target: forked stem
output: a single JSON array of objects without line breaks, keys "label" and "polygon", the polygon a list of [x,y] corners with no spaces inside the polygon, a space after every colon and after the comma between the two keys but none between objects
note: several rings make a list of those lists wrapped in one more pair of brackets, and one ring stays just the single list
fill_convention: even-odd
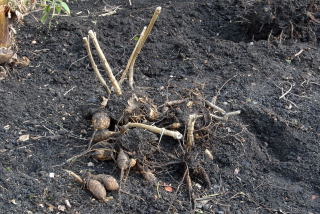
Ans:
[{"label": "forked stem", "polygon": [[133,76],[133,68],[137,57],[145,43],[145,42],[150,34],[155,22],[157,19],[161,11],[161,7],[157,7],[152,17],[148,26],[145,31],[143,30],[144,33],[141,33],[141,36],[138,41],[130,57],[126,68],[123,73],[119,82],[120,82],[121,85],[130,70],[130,65],[131,67],[131,72]]}]

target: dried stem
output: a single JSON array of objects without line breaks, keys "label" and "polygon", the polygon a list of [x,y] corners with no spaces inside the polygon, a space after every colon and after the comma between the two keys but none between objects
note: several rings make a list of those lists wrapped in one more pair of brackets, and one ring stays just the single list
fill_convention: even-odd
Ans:
[{"label": "dried stem", "polygon": [[[154,25],[154,24],[158,17],[161,11],[161,7],[157,7],[149,24],[145,31],[143,30],[139,39],[134,50],[133,51],[130,57],[126,68],[123,73],[119,82],[120,82],[121,85],[122,83],[126,77],[129,71],[132,73],[133,76],[133,69],[136,59],[149,35]],[[130,67],[131,67],[131,71],[130,71]]]},{"label": "dried stem", "polygon": [[221,113],[224,114],[226,113],[226,111],[214,104],[206,100],[205,101],[205,102],[208,106]]},{"label": "dried stem", "polygon": [[197,119],[201,117],[202,117],[202,115],[192,114],[193,115],[189,115],[189,118],[187,128],[187,139],[186,146],[189,150],[193,147],[194,143],[194,137],[193,133],[194,131],[194,127],[196,120]]},{"label": "dried stem", "polygon": [[73,172],[69,170],[64,169],[64,171],[68,173],[68,175],[72,177],[76,182],[80,184],[84,184],[85,182],[84,181],[80,176]]},{"label": "dried stem", "polygon": [[114,88],[117,95],[121,95],[122,93],[120,86],[118,82],[112,72],[112,70],[99,44],[95,34],[91,29],[88,33],[89,33],[90,38],[91,38],[98,53],[98,55],[106,72]]},{"label": "dried stem", "polygon": [[237,111],[229,112],[225,114],[224,115],[223,117],[212,114],[210,114],[210,116],[216,119],[221,120],[227,121],[228,120],[230,116],[238,115],[242,112],[239,110]]},{"label": "dried stem", "polygon": [[168,101],[164,104],[167,106],[171,106],[181,104],[187,101],[187,99],[181,99],[183,100],[178,100]]},{"label": "dried stem", "polygon": [[142,40],[144,39],[147,27],[144,27],[142,33],[141,31],[140,37],[131,56],[130,57],[127,67],[129,67],[129,72],[128,76],[129,80],[129,85],[133,90],[133,81],[134,67],[136,59],[142,48]]},{"label": "dried stem", "polygon": [[140,123],[129,123],[123,126],[124,130],[135,127],[136,128],[142,128],[158,134],[160,134],[172,137],[175,139],[180,139],[184,136],[180,133],[181,132],[168,130],[164,128],[160,128],[155,126],[148,125]]},{"label": "dried stem", "polygon": [[108,86],[102,76],[96,64],[92,55],[91,48],[90,49],[90,44],[87,37],[83,37],[83,42],[87,52],[89,59],[90,62],[94,72],[95,72],[96,75],[98,79],[103,86],[110,95],[111,93],[111,92]]}]

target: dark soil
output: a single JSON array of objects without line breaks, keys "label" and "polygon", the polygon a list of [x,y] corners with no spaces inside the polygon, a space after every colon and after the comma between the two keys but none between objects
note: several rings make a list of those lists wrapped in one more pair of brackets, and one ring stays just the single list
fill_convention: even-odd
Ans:
[{"label": "dark soil", "polygon": [[[131,8],[127,0],[101,1],[80,0],[70,3],[72,17],[56,17],[50,30],[36,21],[32,16],[26,17],[25,22],[18,30],[17,40],[19,48],[19,55],[28,57],[32,63],[26,68],[11,68],[9,77],[0,82],[0,213],[63,213],[59,208],[69,199],[72,208],[66,208],[65,213],[193,213],[297,213],[320,213],[320,69],[319,26],[306,17],[297,20],[296,24],[306,24],[310,28],[299,28],[296,36],[287,34],[280,41],[279,34],[273,32],[271,37],[262,36],[257,39],[248,28],[248,23],[239,22],[239,17],[253,17],[251,13],[241,0],[200,1],[134,0]],[[94,30],[118,79],[136,43],[133,37],[141,32],[143,26],[147,25],[156,6],[162,6],[162,12],[136,63],[135,81],[137,89],[143,91],[158,107],[168,101],[186,98],[195,102],[200,97],[210,100],[218,95],[217,104],[227,111],[241,110],[241,114],[225,122],[203,118],[196,123],[195,131],[201,138],[196,140],[188,161],[202,166],[209,176],[210,185],[195,172],[191,175],[195,200],[191,200],[185,183],[181,181],[184,174],[183,164],[176,164],[151,168],[158,180],[172,185],[174,192],[168,192],[161,186],[150,185],[140,175],[132,170],[127,180],[122,185],[123,190],[131,194],[110,193],[115,199],[105,204],[93,199],[92,195],[72,180],[63,169],[68,169],[80,174],[85,171],[110,174],[119,179],[120,173],[113,161],[98,162],[85,155],[73,164],[65,164],[66,160],[86,150],[93,131],[85,112],[90,107],[98,108],[101,96],[108,96],[96,79],[87,59],[82,40],[90,28]],[[120,145],[128,150],[136,150],[139,155],[153,152],[154,146],[145,141],[156,141],[159,136],[149,135],[141,131],[129,131],[125,139],[120,139]],[[199,103],[195,107],[187,108],[185,103],[170,111],[177,113],[166,120],[156,123],[161,126],[176,120],[184,123],[191,113],[206,113]],[[164,136],[158,146],[165,154],[171,153],[177,155],[178,159],[186,161],[185,157],[179,156],[180,142]],[[107,111],[114,112],[123,108],[124,99],[112,95]],[[280,19],[262,29],[267,32],[275,27],[278,32],[281,26],[287,33],[286,20]],[[121,6],[112,16],[98,16],[112,6]],[[169,161],[159,154],[146,157],[151,161]],[[205,149],[211,150],[214,158],[210,160],[204,154]],[[22,142],[17,139],[26,134],[31,135],[29,140]],[[308,8],[300,4],[310,5],[310,1],[296,1],[301,8]],[[313,7],[314,17],[319,20],[319,11]],[[257,18],[256,26],[268,19]],[[300,56],[292,57],[302,49]],[[281,96],[292,87],[291,92]],[[49,173],[54,173],[54,177],[49,177]],[[91,161],[94,166],[87,165]]]}]

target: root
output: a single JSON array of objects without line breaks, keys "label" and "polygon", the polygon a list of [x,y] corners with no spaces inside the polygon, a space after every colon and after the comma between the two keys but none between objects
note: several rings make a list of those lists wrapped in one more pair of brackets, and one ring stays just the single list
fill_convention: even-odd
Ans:
[{"label": "root", "polygon": [[176,131],[167,130],[167,129],[149,125],[140,123],[129,123],[123,126],[124,130],[135,127],[136,128],[141,128],[145,129],[154,133],[160,134],[172,137],[177,140],[182,139],[183,135],[180,132]]}]

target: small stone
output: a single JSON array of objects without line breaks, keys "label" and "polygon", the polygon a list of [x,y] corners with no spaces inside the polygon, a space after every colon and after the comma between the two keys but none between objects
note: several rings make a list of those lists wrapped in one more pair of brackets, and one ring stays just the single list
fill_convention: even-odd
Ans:
[{"label": "small stone", "polygon": [[68,199],[67,199],[64,201],[67,207],[70,208],[71,208],[71,205]]},{"label": "small stone", "polygon": [[199,183],[195,183],[194,186],[200,190],[202,187]]},{"label": "small stone", "polygon": [[66,206],[64,205],[58,205],[58,210],[64,212],[66,210]]},{"label": "small stone", "polygon": [[205,150],[205,154],[208,159],[213,160],[214,158],[210,150],[206,149]]},{"label": "small stone", "polygon": [[87,166],[90,167],[94,167],[94,163],[92,162],[88,162]]},{"label": "small stone", "polygon": [[50,174],[49,172],[49,177],[52,178],[56,177],[55,176],[55,173],[51,172]]}]

